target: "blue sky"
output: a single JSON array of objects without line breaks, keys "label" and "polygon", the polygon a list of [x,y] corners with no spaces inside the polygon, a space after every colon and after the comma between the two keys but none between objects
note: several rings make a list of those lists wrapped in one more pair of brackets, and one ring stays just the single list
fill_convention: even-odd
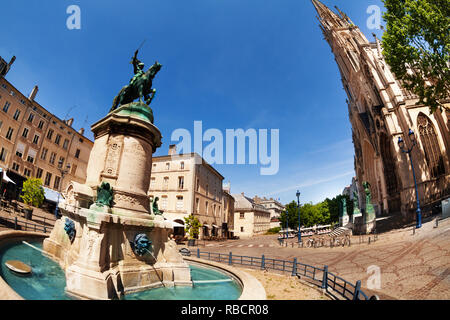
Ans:
[{"label": "blue sky", "polygon": [[[8,61],[14,54],[18,57],[6,79],[27,95],[36,84],[40,87],[36,101],[61,118],[75,117],[75,129],[88,126],[106,115],[114,97],[132,76],[132,67],[129,63],[135,50],[146,39],[138,57],[149,67],[156,59],[164,66],[153,82],[157,95],[151,106],[155,115],[155,124],[163,134],[163,145],[154,155],[167,154],[172,132],[181,127],[193,132],[194,121],[202,121],[204,130],[215,127],[225,134],[225,129],[280,129],[280,171],[274,176],[260,176],[260,165],[214,165],[231,185],[231,192],[280,198],[283,204],[295,199],[296,189],[301,190],[301,202],[318,202],[338,194],[350,183],[353,175],[353,148],[345,94],[334,58],[318,26],[315,9],[309,0],[154,0],[140,1],[44,0],[38,1],[16,0],[2,3],[2,19],[0,31],[0,55]],[[331,9],[336,5],[354,21],[371,41],[371,32],[381,35],[380,30],[368,30],[365,23],[370,16],[366,9],[373,4],[382,7],[381,0],[323,0]],[[66,27],[67,7],[74,4],[81,8],[81,30],[70,30]],[[89,131],[87,137],[94,139]]]}]

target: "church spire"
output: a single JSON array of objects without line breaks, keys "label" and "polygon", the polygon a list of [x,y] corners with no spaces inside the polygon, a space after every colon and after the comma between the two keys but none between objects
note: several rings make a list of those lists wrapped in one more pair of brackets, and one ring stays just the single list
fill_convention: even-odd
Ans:
[{"label": "church spire", "polygon": [[316,10],[319,15],[318,19],[321,24],[321,28],[324,33],[327,33],[337,28],[350,28],[353,24],[345,13],[342,12],[337,8],[339,15],[335,13],[331,10],[325,5],[321,2],[317,0],[311,0]]}]

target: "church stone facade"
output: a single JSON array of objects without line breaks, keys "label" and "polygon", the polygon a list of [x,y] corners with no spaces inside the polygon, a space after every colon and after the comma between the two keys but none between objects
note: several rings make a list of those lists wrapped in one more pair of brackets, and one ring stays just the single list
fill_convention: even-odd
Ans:
[{"label": "church stone facade", "polygon": [[[400,136],[409,148],[409,129],[413,129],[418,143],[411,152],[416,176],[421,207],[425,208],[450,197],[450,113],[448,109],[430,114],[429,107],[424,105],[417,105],[418,97],[406,90],[392,72],[383,57],[381,43],[374,35],[374,42],[369,42],[357,26],[343,13],[338,9],[336,14],[318,0],[311,0],[317,11],[321,29],[332,50],[340,72],[344,89],[348,97],[348,111],[351,124],[355,151],[355,168],[361,208],[365,208],[363,182],[368,181],[371,187],[372,201],[377,215],[390,214],[401,214],[407,220],[415,219],[416,202],[414,182],[410,161],[407,154],[402,152],[398,144]],[[443,101],[446,107],[450,107],[450,101]]]}]

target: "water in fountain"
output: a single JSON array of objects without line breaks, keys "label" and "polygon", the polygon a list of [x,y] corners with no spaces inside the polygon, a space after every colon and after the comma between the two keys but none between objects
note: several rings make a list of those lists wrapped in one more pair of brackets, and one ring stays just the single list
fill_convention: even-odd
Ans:
[{"label": "water in fountain", "polygon": [[[33,242],[31,243],[16,243],[0,248],[0,275],[8,284],[12,288],[25,299],[32,300],[67,300],[71,299],[65,293],[66,280],[64,272],[57,263],[53,261],[41,253],[42,243]],[[239,284],[227,275],[216,270],[194,265],[190,265],[192,279],[194,283],[193,287],[176,286],[174,287],[162,287],[135,293],[128,294],[122,299],[129,300],[234,300],[240,297],[242,290]],[[26,277],[20,276],[10,271],[4,264],[9,260],[19,260],[31,266],[32,268],[32,274]]]}]

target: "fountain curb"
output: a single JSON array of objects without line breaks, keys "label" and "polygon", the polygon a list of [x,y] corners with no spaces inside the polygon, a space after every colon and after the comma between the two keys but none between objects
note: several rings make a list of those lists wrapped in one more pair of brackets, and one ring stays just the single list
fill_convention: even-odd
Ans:
[{"label": "fountain curb", "polygon": [[[14,230],[10,231],[0,231],[0,248],[5,245],[12,242],[16,242],[22,240],[30,240],[30,238],[36,238],[36,239],[49,237],[46,234],[37,232],[19,231]],[[0,300],[26,300],[21,296],[8,285],[2,277],[0,277]]]},{"label": "fountain curb", "polygon": [[242,293],[239,300],[267,300],[267,297],[265,289],[261,283],[257,279],[251,275],[245,272],[228,265],[212,261],[196,258],[191,256],[189,257],[183,257],[186,261],[208,266],[219,269],[226,272],[230,274],[239,281],[242,287]]}]

